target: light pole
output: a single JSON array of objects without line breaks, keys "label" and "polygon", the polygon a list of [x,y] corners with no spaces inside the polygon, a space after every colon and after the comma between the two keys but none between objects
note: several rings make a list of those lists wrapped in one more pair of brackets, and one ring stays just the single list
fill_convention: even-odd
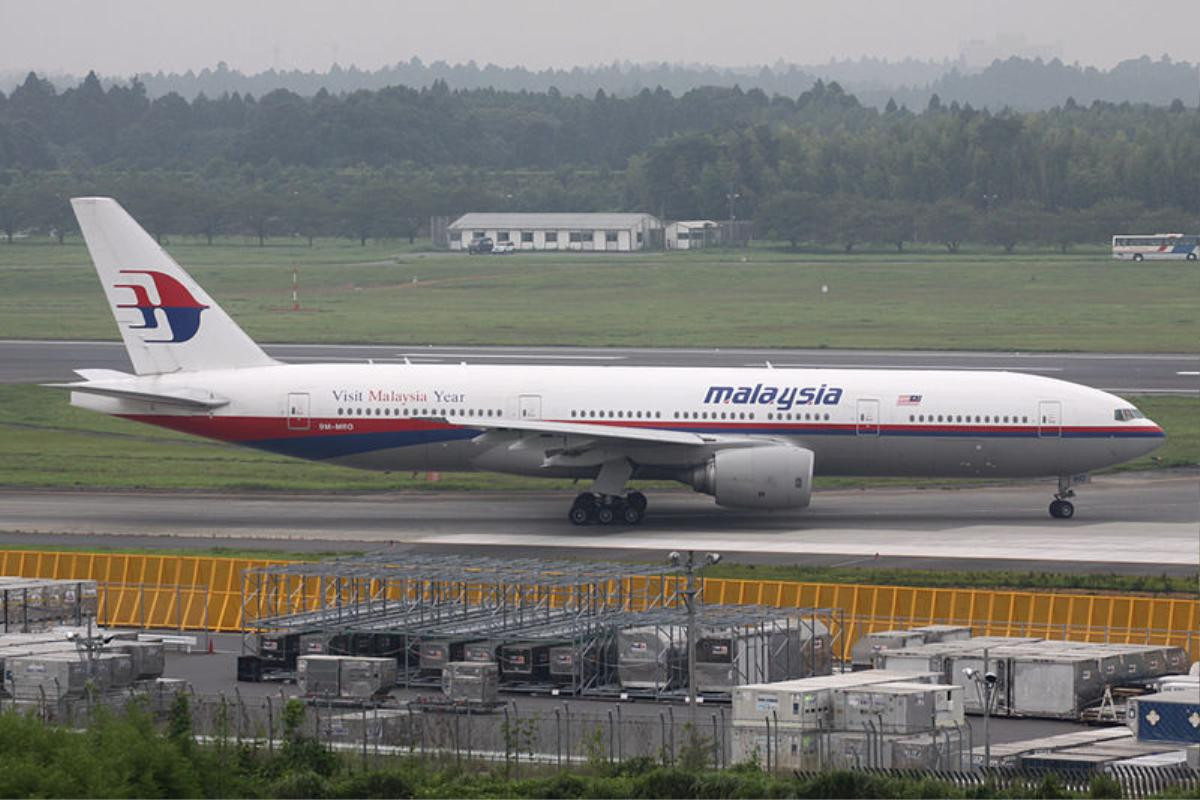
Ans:
[{"label": "light pole", "polygon": [[[686,587],[683,593],[687,612],[687,630],[686,634],[687,660],[688,700],[694,717],[697,703],[697,692],[695,672],[696,630],[695,626],[697,589],[695,582],[696,565],[694,551],[688,550],[685,563],[678,551],[670,552],[668,559],[672,565],[679,566],[682,562],[686,572]],[[721,555],[712,551],[705,555],[705,565],[714,565],[720,561]]]},{"label": "light pole", "polygon": [[988,648],[983,648],[983,667],[982,671],[971,668],[964,668],[963,673],[967,680],[974,683],[983,710],[985,762],[984,767],[985,771],[990,770],[991,763],[990,754],[990,737],[989,724],[991,707],[994,701],[998,680],[998,676],[990,668],[989,652]]},{"label": "light pole", "polygon": [[730,242],[736,241],[736,230],[735,201],[741,197],[740,193],[732,191],[727,194],[727,198],[729,205],[729,234]]}]

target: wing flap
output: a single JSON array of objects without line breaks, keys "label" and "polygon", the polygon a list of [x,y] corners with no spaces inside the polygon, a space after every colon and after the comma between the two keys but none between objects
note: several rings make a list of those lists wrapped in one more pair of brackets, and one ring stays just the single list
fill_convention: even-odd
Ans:
[{"label": "wing flap", "polygon": [[744,441],[743,437],[736,437],[620,425],[553,421],[526,419],[507,421],[469,417],[455,417],[446,419],[450,423],[467,427],[489,430],[500,430],[582,437],[587,440],[620,441],[643,443],[694,446],[719,446]]}]

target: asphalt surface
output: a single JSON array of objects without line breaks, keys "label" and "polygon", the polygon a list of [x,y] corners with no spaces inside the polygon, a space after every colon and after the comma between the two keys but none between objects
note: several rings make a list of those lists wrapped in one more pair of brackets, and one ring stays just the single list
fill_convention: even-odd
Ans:
[{"label": "asphalt surface", "polygon": [[13,490],[0,492],[0,540],[10,545],[41,545],[170,547],[215,546],[313,551],[373,549],[386,546],[425,553],[475,552],[493,555],[616,558],[656,561],[672,550],[698,549],[719,551],[732,560],[750,563],[869,566],[938,569],[1009,569],[1191,575],[1200,563],[1200,474],[1191,469],[1165,473],[1105,476],[1079,488],[1074,520],[1052,520],[1046,511],[1054,486],[1039,482],[980,488],[843,490],[818,492],[810,509],[784,513],[747,513],[719,509],[709,498],[685,492],[651,493],[648,518],[639,527],[572,527],[565,518],[570,496],[559,493],[519,494],[462,493],[367,495],[215,495],[191,493],[83,493]]},{"label": "asphalt surface", "polygon": [[[1106,390],[1129,394],[1162,393],[1200,395],[1200,354],[1173,354],[988,353],[984,352],[730,349],[571,348],[559,347],[481,347],[463,346],[274,344],[263,346],[270,355],[286,362],[404,363],[466,363],[508,364],[733,367],[760,367],[768,363],[779,369],[814,367],[837,368],[1006,370],[1045,375]],[[117,342],[0,340],[0,383],[30,383],[71,380],[76,368],[101,368],[132,371],[123,346]]]}]

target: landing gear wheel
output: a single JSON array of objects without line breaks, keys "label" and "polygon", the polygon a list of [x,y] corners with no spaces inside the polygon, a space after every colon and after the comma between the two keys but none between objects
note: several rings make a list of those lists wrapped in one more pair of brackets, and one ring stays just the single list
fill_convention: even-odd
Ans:
[{"label": "landing gear wheel", "polygon": [[635,491],[629,493],[626,498],[627,504],[644,514],[648,503],[647,498],[640,492]]},{"label": "landing gear wheel", "polygon": [[596,508],[595,514],[597,522],[603,525],[609,525],[613,523],[616,517],[615,513],[612,507],[608,505],[601,505]]},{"label": "landing gear wheel", "polygon": [[1073,517],[1074,513],[1074,506],[1070,501],[1062,500],[1055,500],[1050,504],[1049,511],[1051,516],[1060,519],[1069,519]]},{"label": "landing gear wheel", "polygon": [[621,510],[621,521],[627,525],[636,525],[640,523],[645,512],[632,504],[628,504]]},{"label": "landing gear wheel", "polygon": [[569,519],[572,524],[579,526],[587,525],[591,520],[592,515],[590,509],[580,504],[574,504],[569,511]]}]

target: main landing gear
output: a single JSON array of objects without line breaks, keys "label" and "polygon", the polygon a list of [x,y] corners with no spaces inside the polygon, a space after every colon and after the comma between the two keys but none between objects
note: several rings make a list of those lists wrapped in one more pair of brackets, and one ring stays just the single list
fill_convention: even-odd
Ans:
[{"label": "main landing gear", "polygon": [[582,493],[577,496],[569,512],[569,520],[576,525],[600,524],[605,525],[637,525],[643,520],[647,505],[647,500],[644,494],[634,491],[623,496],[615,495],[596,494],[589,492]]},{"label": "main landing gear", "polygon": [[1058,492],[1054,495],[1055,499],[1050,503],[1049,512],[1052,517],[1058,519],[1069,519],[1073,517],[1075,509],[1070,499],[1076,496],[1071,486],[1071,476],[1060,476]]}]

